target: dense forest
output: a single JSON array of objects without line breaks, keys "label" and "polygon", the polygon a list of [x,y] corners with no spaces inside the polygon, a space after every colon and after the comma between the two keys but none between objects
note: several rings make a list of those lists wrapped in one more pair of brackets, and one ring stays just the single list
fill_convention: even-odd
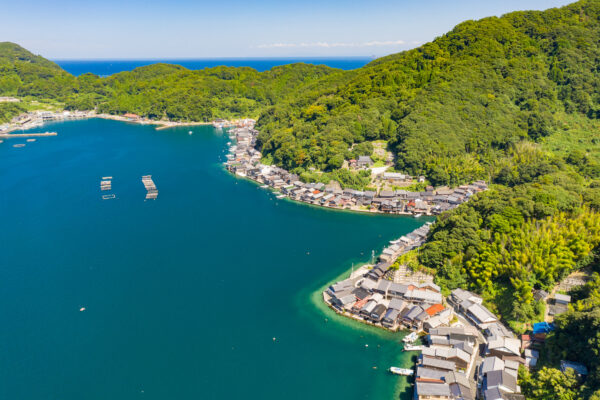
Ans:
[{"label": "dense forest", "polygon": [[[600,0],[583,0],[565,7],[543,11],[518,12],[462,23],[448,33],[416,49],[381,58],[357,70],[347,71],[296,63],[260,73],[250,68],[216,67],[193,72],[177,65],[157,64],[103,78],[90,74],[74,77],[54,64],[11,43],[0,43],[0,95],[56,101],[68,109],[91,109],[114,114],[132,112],[155,119],[207,121],[216,118],[253,117],[258,119],[259,145],[266,162],[277,164],[312,180],[344,182],[346,187],[363,187],[368,179],[364,174],[353,174],[341,167],[345,160],[372,153],[372,141],[383,140],[395,157],[395,170],[425,175],[432,184],[455,186],[478,178],[492,182],[491,189],[438,218],[425,245],[417,254],[411,254],[411,266],[436,272],[436,280],[446,292],[459,286],[481,294],[486,304],[517,332],[524,332],[544,315],[544,303],[533,299],[533,289],[550,290],[570,273],[585,268],[594,278],[585,286],[571,293],[575,301],[568,312],[556,318],[557,330],[549,336],[539,371],[522,374],[520,383],[530,399],[600,399],[600,310],[600,269],[598,263],[600,233]],[[585,384],[555,369],[559,360],[566,358],[582,361],[592,372]],[[18,104],[0,105],[0,122],[24,110]]]}]

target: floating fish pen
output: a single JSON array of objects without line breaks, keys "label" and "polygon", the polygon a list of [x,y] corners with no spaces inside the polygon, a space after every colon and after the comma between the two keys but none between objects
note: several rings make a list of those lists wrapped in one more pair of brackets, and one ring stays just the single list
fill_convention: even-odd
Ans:
[{"label": "floating fish pen", "polygon": [[[102,177],[102,179],[100,183],[100,187],[101,191],[108,191],[112,190],[112,176],[107,176],[109,177]],[[106,194],[102,195],[102,200],[112,199],[116,198],[114,194]]]},{"label": "floating fish pen", "polygon": [[102,181],[101,182],[101,190],[104,191],[111,190],[112,186],[111,185],[111,181],[109,180],[104,180]]},{"label": "floating fish pen", "polygon": [[153,180],[151,175],[144,175],[146,176],[142,176],[142,182],[147,190],[146,199],[156,199],[158,195],[158,191],[156,186]]}]

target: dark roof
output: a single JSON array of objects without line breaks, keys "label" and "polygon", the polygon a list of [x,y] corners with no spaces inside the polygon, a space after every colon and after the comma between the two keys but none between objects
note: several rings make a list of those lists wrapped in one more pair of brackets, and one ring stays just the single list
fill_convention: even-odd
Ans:
[{"label": "dark roof", "polygon": [[370,293],[369,291],[361,287],[360,287],[353,289],[352,294],[353,294],[359,299],[363,299],[367,297]]}]

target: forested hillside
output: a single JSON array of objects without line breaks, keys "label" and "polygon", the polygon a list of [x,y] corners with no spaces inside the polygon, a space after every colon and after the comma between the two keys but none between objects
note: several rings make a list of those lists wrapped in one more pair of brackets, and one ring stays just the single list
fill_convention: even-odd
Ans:
[{"label": "forested hillside", "polygon": [[[599,274],[597,249],[600,237],[600,0],[583,0],[560,9],[521,12],[462,23],[448,33],[416,49],[378,59],[355,71],[341,71],[322,66],[299,64],[284,66],[260,73],[252,69],[219,67],[194,72],[175,65],[158,64],[104,78],[88,74],[75,78],[52,63],[11,43],[0,43],[0,94],[32,99],[52,99],[72,109],[92,109],[115,114],[130,112],[157,119],[208,121],[214,118],[259,117],[259,145],[267,162],[272,162],[298,173],[308,173],[309,168],[327,172],[319,179],[344,177],[345,182],[366,178],[340,168],[345,160],[373,151],[372,140],[385,140],[396,158],[395,170],[425,175],[432,184],[456,185],[480,178],[492,182],[491,189],[458,208],[439,217],[413,265],[436,273],[436,280],[445,291],[461,286],[480,293],[489,307],[519,333],[544,316],[544,304],[533,299],[533,289],[550,290],[571,272],[585,268]],[[596,370],[600,362],[599,333],[600,278],[595,274],[593,281],[573,294],[576,302],[570,311],[557,319],[557,330],[549,339],[539,372],[521,378],[524,391],[530,399],[600,398],[600,376]],[[593,373],[584,385],[554,369],[561,357],[582,361]],[[23,111],[18,105],[0,107],[0,119]]]}]

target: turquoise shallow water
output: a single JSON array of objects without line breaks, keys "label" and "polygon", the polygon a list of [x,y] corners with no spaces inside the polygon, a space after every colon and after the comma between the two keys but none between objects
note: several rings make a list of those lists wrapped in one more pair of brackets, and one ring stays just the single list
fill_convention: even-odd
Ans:
[{"label": "turquoise shallow water", "polygon": [[[377,253],[389,241],[425,222],[410,218],[364,215],[325,210],[276,199],[253,183],[231,177],[221,166],[228,138],[208,127],[180,128],[158,131],[151,127],[97,119],[50,124],[41,130],[57,130],[57,137],[41,138],[21,149],[11,146],[25,140],[13,139],[0,144],[0,306],[0,399],[240,399],[390,399],[404,380],[384,372],[391,365],[411,365],[406,355],[400,354],[399,335],[380,332],[338,317],[322,306],[316,290],[346,271],[352,262],[367,261],[373,248]],[[144,201],[145,190],[139,178],[151,173],[160,192],[157,201]],[[100,176],[113,175],[114,200],[101,201]]]}]

